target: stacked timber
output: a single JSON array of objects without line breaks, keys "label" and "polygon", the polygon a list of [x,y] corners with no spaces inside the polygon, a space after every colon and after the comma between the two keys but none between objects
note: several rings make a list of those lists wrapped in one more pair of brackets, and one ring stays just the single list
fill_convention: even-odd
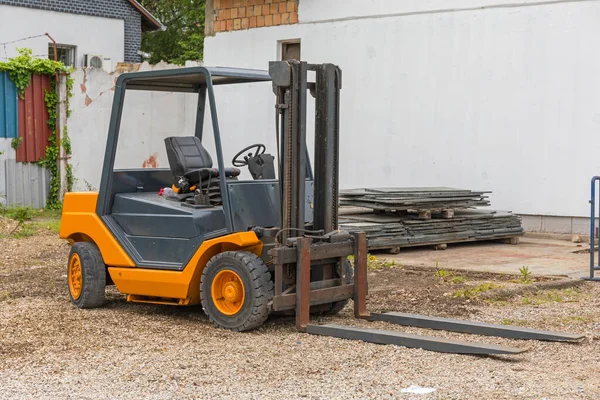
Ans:
[{"label": "stacked timber", "polygon": [[386,188],[382,189],[353,189],[339,192],[341,206],[339,220],[341,229],[352,232],[361,231],[366,232],[370,249],[379,249],[430,245],[487,240],[514,238],[523,234],[523,230],[520,218],[510,212],[473,209],[482,206],[489,206],[488,192],[481,192],[449,188]]}]

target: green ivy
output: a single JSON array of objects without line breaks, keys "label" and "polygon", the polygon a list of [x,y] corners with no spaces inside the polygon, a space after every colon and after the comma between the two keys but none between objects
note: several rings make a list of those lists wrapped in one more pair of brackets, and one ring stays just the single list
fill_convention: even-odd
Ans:
[{"label": "green ivy", "polygon": [[66,175],[67,187],[67,191],[72,191],[73,186],[74,182],[74,178],[72,169],[72,165],[69,163],[67,163],[66,168]]},{"label": "green ivy", "polygon": [[[61,141],[62,148],[64,149],[66,155],[69,156],[72,154],[72,149],[69,135],[67,125],[63,129],[63,133]],[[74,178],[71,164],[67,162],[66,169],[66,175],[67,191],[72,191],[73,186],[74,182]]]},{"label": "green ivy", "polygon": [[48,59],[36,58],[32,57],[32,50],[25,48],[17,49],[19,55],[4,62],[0,62],[0,72],[8,72],[11,81],[15,83],[20,97],[23,98],[25,90],[29,85],[33,74],[47,75],[51,76],[61,72],[68,73],[72,72],[72,68],[66,66],[60,62]]},{"label": "green ivy", "polygon": [[[33,57],[31,49],[17,49],[19,55],[4,62],[0,62],[0,72],[8,72],[11,81],[15,83],[20,98],[24,98],[25,89],[30,85],[32,75],[36,74],[52,76],[59,74],[67,74],[66,82],[67,96],[66,102],[67,118],[70,114],[69,101],[72,96],[74,80],[70,75],[74,70],[60,62],[47,59]],[[51,80],[51,90],[45,92],[45,102],[49,116],[47,124],[52,133],[49,137],[44,157],[36,163],[49,170],[51,175],[50,191],[47,201],[47,209],[60,209],[60,174],[58,160],[60,147],[55,134],[57,126],[58,106],[59,102],[55,80]],[[73,176],[71,165],[67,163],[66,171],[67,179],[67,189],[72,190]],[[70,140],[67,133],[66,140],[62,140],[66,152],[69,156],[71,152]],[[22,139],[20,137],[13,148],[17,149]],[[66,141],[68,148],[64,145]]]},{"label": "green ivy", "polygon": [[42,166],[50,171],[51,178],[50,183],[50,191],[47,200],[46,208],[50,209],[57,209],[61,207],[60,198],[60,173],[57,159],[59,155],[59,147],[57,142],[55,133],[56,129],[58,99],[58,95],[56,89],[56,82],[52,79],[50,91],[45,91],[45,101],[49,116],[47,124],[52,133],[49,136],[44,158],[38,161],[38,165]]},{"label": "green ivy", "polygon": [[13,148],[16,152],[20,146],[22,142],[22,137],[16,137],[11,140],[11,148]]},{"label": "green ivy", "polygon": [[71,155],[72,151],[70,139],[67,126],[66,125],[63,129],[63,133],[61,141],[61,145],[66,154],[67,155]]},{"label": "green ivy", "polygon": [[66,109],[67,119],[71,114],[71,110],[69,104],[70,99],[72,96],[73,91],[73,87],[75,80],[71,75],[70,72],[73,72],[69,70],[69,74],[67,75],[66,80],[66,91],[67,95],[66,102]]}]

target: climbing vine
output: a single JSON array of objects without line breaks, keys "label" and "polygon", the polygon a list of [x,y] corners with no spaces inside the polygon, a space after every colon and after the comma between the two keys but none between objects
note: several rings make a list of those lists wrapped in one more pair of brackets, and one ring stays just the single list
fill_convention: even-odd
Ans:
[{"label": "climbing vine", "polygon": [[17,49],[19,55],[4,62],[0,62],[0,72],[8,72],[10,79],[16,86],[20,97],[23,98],[25,90],[29,85],[33,74],[37,74],[53,76],[57,73],[68,73],[73,72],[71,68],[66,66],[60,62],[48,59],[37,58],[33,58],[31,49],[23,48]]},{"label": "climbing vine", "polygon": [[[63,63],[53,60],[33,57],[31,49],[17,49],[19,55],[4,62],[0,62],[0,72],[7,72],[9,77],[16,87],[20,98],[24,98],[25,89],[30,85],[32,75],[37,74],[52,76],[66,74],[66,102],[67,118],[70,114],[69,101],[72,95],[74,80],[70,75],[73,71],[72,67],[67,67]],[[51,89],[45,93],[45,102],[49,117],[47,124],[52,133],[49,137],[44,157],[36,163],[49,170],[51,175],[50,192],[47,201],[47,209],[61,209],[60,194],[60,172],[57,160],[60,152],[60,145],[62,144],[66,154],[71,155],[71,146],[65,126],[62,143],[58,143],[55,133],[57,126],[58,108],[59,100],[55,80],[51,80]],[[73,178],[71,165],[67,163],[66,171],[67,179],[67,190],[72,190]],[[14,144],[17,149],[20,144],[20,140]]]},{"label": "climbing vine", "polygon": [[[63,129],[63,133],[62,137],[61,142],[62,147],[66,155],[69,156],[72,154],[70,138],[68,133],[68,129],[66,125]],[[67,162],[66,167],[66,177],[67,191],[72,191],[74,180],[74,178],[71,164]],[[69,113],[67,110],[67,114]],[[68,111],[68,105],[67,108]]]}]

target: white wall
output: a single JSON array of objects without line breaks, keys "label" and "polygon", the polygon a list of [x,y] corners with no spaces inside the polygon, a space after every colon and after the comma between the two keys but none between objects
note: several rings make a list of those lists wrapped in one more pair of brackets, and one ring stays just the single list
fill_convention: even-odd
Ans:
[{"label": "white wall", "polygon": [[[597,39],[600,35],[600,1],[554,2],[521,7],[522,1],[382,1],[302,0],[300,4],[298,25],[256,29],[218,34],[205,40],[205,64],[258,68],[267,68],[268,61],[278,58],[278,40],[301,38],[302,58],[310,62],[332,62],[342,66],[344,82],[341,107],[341,184],[344,188],[366,186],[450,186],[493,191],[492,206],[498,209],[509,209],[519,213],[573,216],[588,215],[589,178],[600,173],[600,158],[594,156],[600,149],[600,54],[597,50]],[[235,91],[218,98],[221,129],[230,134],[233,141],[255,137],[267,140],[274,135],[273,95],[268,87]],[[396,16],[353,19],[354,15],[379,14],[386,11]],[[491,6],[495,7],[456,11],[446,9]]]},{"label": "white wall", "polygon": [[[32,36],[40,35],[48,32],[59,44],[76,45],[76,66],[82,66],[84,54],[100,54],[106,57],[110,57],[113,65],[124,60],[124,21],[119,19],[104,18],[19,7],[0,5],[0,43],[9,42]],[[50,40],[44,36],[43,37],[21,41],[0,46],[0,61],[17,55],[16,49],[22,47],[31,48],[34,55],[47,57]]]},{"label": "white wall", "polygon": [[299,4],[300,21],[304,23],[311,22],[319,22],[333,20],[378,17],[391,17],[403,14],[434,13],[465,11],[475,9],[508,8],[537,5],[547,3],[565,3],[579,0],[457,0],[329,0],[325,1],[311,0],[301,0]]}]

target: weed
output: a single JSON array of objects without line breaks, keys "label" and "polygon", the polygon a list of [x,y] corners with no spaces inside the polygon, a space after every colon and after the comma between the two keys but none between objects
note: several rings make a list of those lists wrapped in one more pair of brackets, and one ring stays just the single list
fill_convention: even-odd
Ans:
[{"label": "weed", "polygon": [[16,137],[11,140],[11,147],[16,151],[18,150],[22,142],[23,138],[21,137]]},{"label": "weed", "polygon": [[394,261],[387,261],[389,262],[384,262],[383,265],[385,267],[391,268],[394,267],[402,267],[402,264],[398,264]]},{"label": "weed", "polygon": [[480,293],[494,289],[498,287],[496,284],[487,282],[489,283],[484,283],[474,287],[470,288],[461,289],[456,291],[452,293],[453,297],[464,298],[473,298],[477,297]]},{"label": "weed", "polygon": [[444,269],[437,269],[435,275],[440,278],[444,279],[449,277],[452,276],[452,273]]},{"label": "weed", "polygon": [[31,218],[33,214],[33,210],[29,207],[24,206],[20,206],[6,207],[2,206],[0,209],[0,214],[6,217],[17,221],[21,224]]},{"label": "weed", "polygon": [[462,276],[453,276],[451,279],[451,281],[455,284],[461,284],[466,282],[466,278]]},{"label": "weed", "polygon": [[521,274],[521,278],[523,283],[530,283],[531,281],[532,272],[531,272],[527,266],[523,266],[523,267],[519,269],[519,271]]},{"label": "weed", "polygon": [[84,178],[84,184],[86,188],[86,191],[94,192],[99,191],[93,185],[86,180]]},{"label": "weed", "polygon": [[521,320],[503,319],[500,323],[501,325],[505,325],[522,326],[527,325],[527,321],[523,320]]},{"label": "weed", "polygon": [[377,259],[376,257],[370,254],[368,254],[367,257],[367,269],[370,270],[375,270],[380,268],[379,263],[378,265]]}]

